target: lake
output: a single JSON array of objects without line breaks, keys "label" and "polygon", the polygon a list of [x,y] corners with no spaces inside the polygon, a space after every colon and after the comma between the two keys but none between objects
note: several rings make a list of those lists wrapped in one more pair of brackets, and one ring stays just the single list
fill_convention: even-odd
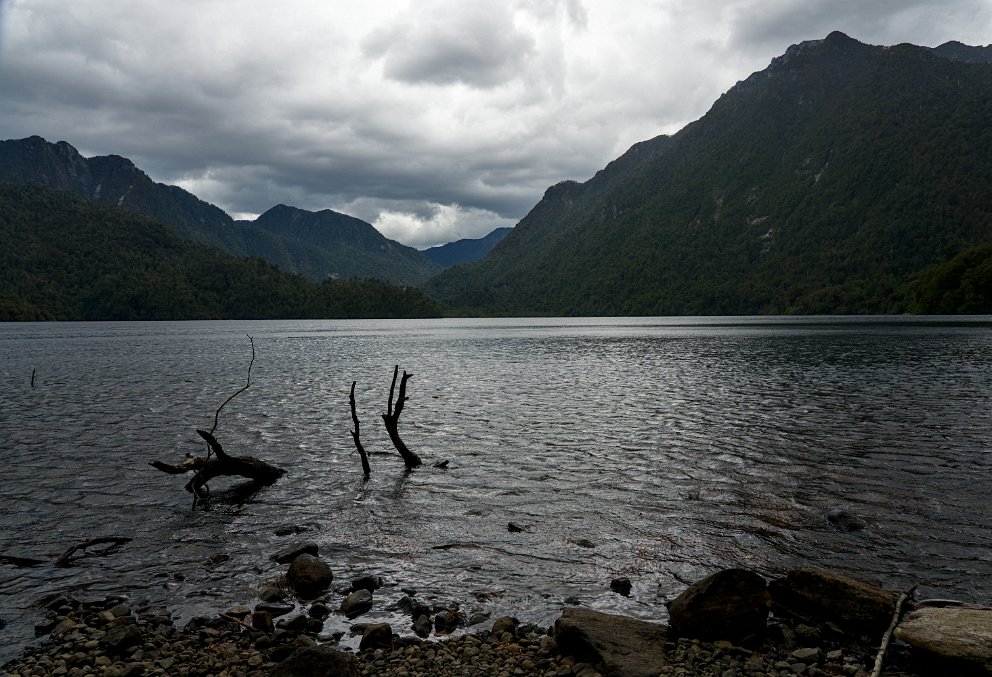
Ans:
[{"label": "lake", "polygon": [[[102,535],[134,538],[115,554],[82,559],[69,568],[0,566],[0,661],[20,650],[43,615],[36,602],[55,590],[87,595],[127,594],[133,602],[168,606],[177,622],[255,601],[258,587],[286,572],[268,557],[294,541],[314,540],[340,582],[366,573],[381,575],[389,585],[377,593],[375,610],[358,621],[387,620],[407,634],[410,620],[390,608],[409,587],[419,598],[544,624],[554,620],[569,596],[592,608],[664,621],[665,603],[693,581],[726,566],[744,566],[772,577],[795,565],[823,567],[900,589],[919,581],[919,597],[948,597],[992,604],[992,317],[776,318],[760,317],[0,324],[0,451],[5,479],[0,486],[0,555],[52,559],[74,544]],[[169,476],[148,465],[204,452],[195,428],[210,428],[219,405],[245,384],[252,350],[246,334],[255,338],[250,387],[221,411],[216,436],[230,454],[258,456],[289,471],[275,485],[250,493],[234,477],[213,480],[210,501],[194,510],[182,476]],[[394,364],[413,374],[398,430],[426,465],[407,474],[382,425]],[[353,380],[372,476],[366,483],[352,440],[348,392]],[[825,516],[840,508],[868,524],[860,531],[840,531]],[[629,599],[609,591],[616,576],[633,581]],[[350,622],[333,615],[325,630],[346,629]],[[305,528],[304,533],[278,536],[287,527]]]}]

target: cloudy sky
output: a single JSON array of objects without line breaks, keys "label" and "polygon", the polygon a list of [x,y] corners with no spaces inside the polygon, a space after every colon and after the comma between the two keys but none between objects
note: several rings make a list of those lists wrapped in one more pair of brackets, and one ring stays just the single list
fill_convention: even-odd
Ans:
[{"label": "cloudy sky", "polygon": [[552,184],[564,179],[585,180],[635,142],[676,130],[704,114],[718,96],[798,41],[823,38],[834,29],[871,44],[911,43],[934,46],[949,40],[981,45],[992,43],[992,2],[984,0],[317,0],[0,0],[0,139],[15,139],[37,134],[51,141],[66,140],[86,156],[116,154],[130,158],[156,181],[180,185],[238,218],[251,218],[279,202],[311,210],[329,208],[368,220],[387,236],[420,248],[517,223]]}]

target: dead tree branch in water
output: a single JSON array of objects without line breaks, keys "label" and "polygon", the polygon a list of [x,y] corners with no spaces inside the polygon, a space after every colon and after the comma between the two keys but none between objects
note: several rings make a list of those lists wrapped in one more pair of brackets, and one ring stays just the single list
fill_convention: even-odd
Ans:
[{"label": "dead tree branch in water", "polygon": [[193,470],[195,476],[185,485],[186,490],[194,494],[194,503],[208,481],[218,476],[241,476],[266,486],[272,484],[285,473],[284,469],[274,466],[254,457],[235,457],[226,453],[218,441],[207,431],[197,430],[198,434],[203,438],[216,458],[197,456],[190,456],[176,466],[158,461],[150,463],[154,467],[169,474],[182,474]]},{"label": "dead tree branch in water", "polygon": [[218,425],[219,415],[222,409],[231,401],[250,387],[251,383],[251,371],[255,357],[255,348],[253,339],[250,335],[246,335],[251,344],[252,354],[248,369],[246,385],[234,393],[221,404],[216,411],[213,425],[209,432],[212,435],[215,431]]},{"label": "dead tree branch in water", "polygon": [[200,495],[210,493],[206,483],[218,476],[242,476],[262,485],[271,485],[286,471],[251,456],[237,457],[227,454],[213,435],[218,425],[220,412],[231,401],[251,386],[251,370],[256,356],[253,337],[246,335],[251,343],[252,353],[245,386],[234,393],[224,401],[216,411],[213,426],[210,431],[197,429],[197,433],[206,441],[208,449],[205,457],[187,455],[186,459],[176,465],[155,461],[150,464],[161,471],[171,474],[181,474],[192,471],[195,475],[184,487],[193,494],[193,502],[194,508]]},{"label": "dead tree branch in water", "polygon": [[411,375],[404,370],[400,383],[399,389],[394,409],[393,399],[399,367],[396,364],[390,389],[387,412],[382,414],[383,420],[391,441],[403,459],[408,470],[418,467],[423,463],[418,455],[408,449],[400,437],[398,431],[398,422],[406,399],[406,384]]},{"label": "dead tree branch in water", "polygon": [[115,551],[125,544],[132,541],[132,538],[124,537],[100,537],[90,539],[86,541],[72,546],[65,551],[53,564],[57,567],[65,567],[70,566],[71,562],[74,557],[77,550],[85,550],[94,545],[109,543],[107,547],[94,552],[87,552],[77,557],[94,556],[101,556],[109,554]]},{"label": "dead tree branch in water", "polygon": [[351,433],[358,452],[360,456],[364,474],[367,479],[370,476],[371,472],[367,454],[360,440],[360,423],[356,412],[355,389],[357,381],[352,382],[349,399],[350,403],[351,413],[354,424],[354,429]]}]

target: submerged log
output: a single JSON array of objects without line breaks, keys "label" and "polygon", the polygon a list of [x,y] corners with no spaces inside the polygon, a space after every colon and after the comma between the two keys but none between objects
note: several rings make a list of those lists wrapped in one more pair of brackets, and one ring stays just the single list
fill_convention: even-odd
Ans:
[{"label": "submerged log", "polygon": [[283,469],[251,456],[237,457],[227,454],[211,433],[203,430],[196,431],[207,442],[214,457],[190,456],[180,463],[173,465],[157,461],[150,463],[153,467],[170,474],[181,474],[192,471],[196,474],[184,488],[198,496],[206,483],[218,476],[242,476],[263,485],[271,485],[287,471]]},{"label": "submerged log", "polygon": [[398,423],[406,399],[406,383],[412,375],[404,371],[400,382],[399,390],[394,409],[393,399],[399,367],[396,364],[390,389],[387,412],[381,415],[391,441],[403,459],[409,471],[423,464],[418,455],[408,449],[400,437],[398,431]]},{"label": "submerged log", "polygon": [[[65,551],[53,564],[57,567],[65,567],[70,566],[71,562],[74,558],[79,558],[87,556],[103,556],[115,551],[123,545],[132,541],[134,539],[127,537],[123,537],[112,536],[108,537],[99,537],[90,539],[72,546]],[[76,555],[77,551],[81,550],[86,551],[90,546],[108,544],[106,547],[94,552],[85,552],[80,555]]]}]

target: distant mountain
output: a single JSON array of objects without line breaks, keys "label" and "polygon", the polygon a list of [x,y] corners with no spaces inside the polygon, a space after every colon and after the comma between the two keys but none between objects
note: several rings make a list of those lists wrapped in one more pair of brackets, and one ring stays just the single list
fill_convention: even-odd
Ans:
[{"label": "distant mountain", "polygon": [[[427,291],[461,312],[504,314],[628,315],[811,313],[900,313],[924,308],[924,286],[972,284],[983,277],[931,273],[962,253],[992,240],[992,66],[978,62],[985,49],[948,44],[934,49],[902,45],[886,47],[867,46],[837,32],[824,39],[792,46],[766,68],[734,86],[701,118],[674,135],[640,143],[584,184],[568,181],[555,185],[489,256],[474,264],[450,268],[431,280]],[[965,292],[946,289],[931,300],[948,311]],[[981,266],[981,248],[959,265]]]},{"label": "distant mountain", "polygon": [[181,240],[172,228],[142,215],[95,203],[39,185],[0,183],[0,321],[51,320],[109,320],[428,317],[439,315],[439,307],[416,290],[365,280],[315,282],[297,274],[284,272],[257,258],[236,257],[218,249]]},{"label": "distant mountain", "polygon": [[426,249],[420,252],[434,263],[443,268],[466,263],[470,263],[480,260],[490,252],[513,228],[505,227],[495,229],[482,238],[474,239],[462,239]]},{"label": "distant mountain", "polygon": [[[85,158],[67,142],[50,143],[37,135],[26,139],[0,141],[0,181],[35,184],[70,193],[95,202],[140,213],[170,225],[183,239],[219,247],[235,255],[260,257],[289,272],[298,272],[318,281],[330,276],[374,278],[400,284],[418,284],[437,271],[437,267],[413,249],[387,239],[378,234],[370,224],[342,215],[330,219],[324,211],[319,226],[307,219],[297,220],[302,229],[298,232],[271,219],[262,224],[254,222],[236,222],[222,210],[177,187],[154,182],[128,159],[114,155]],[[316,232],[321,229],[342,229],[340,234]],[[344,233],[356,234],[356,241],[349,241]]]},{"label": "distant mountain", "polygon": [[373,277],[400,284],[417,285],[440,269],[415,249],[385,238],[371,224],[356,218],[329,210],[313,212],[278,204],[251,222],[240,221],[236,223],[257,229],[276,237],[294,254],[294,268],[299,272],[314,279],[323,279],[331,275],[347,278],[358,277]]}]

